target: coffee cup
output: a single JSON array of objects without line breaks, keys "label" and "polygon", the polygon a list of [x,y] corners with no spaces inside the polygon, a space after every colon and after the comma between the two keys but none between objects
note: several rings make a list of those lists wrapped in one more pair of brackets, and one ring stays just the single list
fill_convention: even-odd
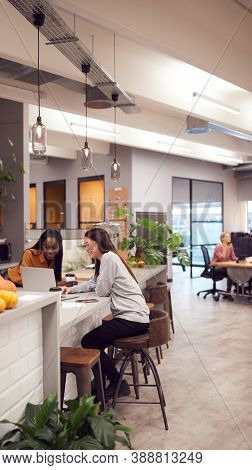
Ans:
[{"label": "coffee cup", "polygon": [[74,273],[68,273],[65,275],[66,285],[68,287],[73,287],[74,283],[74,282],[76,279],[76,277]]}]

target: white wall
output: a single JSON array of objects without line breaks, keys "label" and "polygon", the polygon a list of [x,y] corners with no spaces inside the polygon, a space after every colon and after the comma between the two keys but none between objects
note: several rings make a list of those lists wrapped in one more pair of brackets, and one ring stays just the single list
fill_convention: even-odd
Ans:
[{"label": "white wall", "polygon": [[219,182],[224,182],[224,229],[227,231],[238,231],[240,228],[240,213],[238,191],[238,184],[234,177],[232,170],[224,170],[221,165],[171,155],[165,156],[161,154],[138,149],[134,149],[132,155],[132,197],[136,210],[153,211],[161,211],[166,212],[170,215],[172,196],[172,177],[180,177]]}]

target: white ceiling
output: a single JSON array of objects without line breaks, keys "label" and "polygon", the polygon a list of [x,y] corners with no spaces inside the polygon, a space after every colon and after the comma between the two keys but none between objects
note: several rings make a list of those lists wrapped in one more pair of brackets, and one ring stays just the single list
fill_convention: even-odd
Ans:
[{"label": "white ceiling", "polygon": [[[135,146],[228,164],[235,164],[252,155],[252,143],[214,132],[204,135],[188,136],[185,132],[186,115],[191,114],[224,126],[252,134],[252,50],[251,46],[252,26],[252,13],[245,9],[252,1],[220,0],[158,0],[154,2],[141,0],[65,0],[63,10],[61,0],[52,0],[53,5],[72,29],[75,23],[77,37],[91,50],[93,37],[94,55],[106,71],[114,77],[113,48],[113,33],[116,32],[116,80],[125,91],[135,96],[136,102],[142,110],[140,114],[128,115],[118,111],[117,141],[122,144]],[[36,31],[6,0],[1,0],[0,31],[0,56],[30,65],[36,66]],[[64,92],[57,85],[51,84],[43,87],[46,96],[43,101],[46,108],[55,108],[54,114],[49,110],[43,111],[43,118],[49,129],[50,144],[55,145],[55,136],[58,131],[73,137],[73,128],[69,123],[78,121],[83,113],[83,98],[74,92]],[[41,64],[43,69],[83,82],[83,75],[53,47],[41,46]],[[96,111],[90,110],[90,127],[102,127],[103,132],[95,132],[90,128],[90,137],[106,142],[114,140],[113,135],[105,134],[104,130],[114,131],[108,123],[113,121],[113,110]],[[240,109],[240,113],[236,115],[221,109],[202,99],[195,100],[192,95],[195,91]],[[16,98],[31,103],[36,103],[36,96],[18,90]],[[11,98],[14,90],[0,84],[0,95]],[[79,145],[82,128],[74,130]],[[31,110],[29,124],[33,123],[36,109]],[[76,115],[70,117],[67,112]]]}]

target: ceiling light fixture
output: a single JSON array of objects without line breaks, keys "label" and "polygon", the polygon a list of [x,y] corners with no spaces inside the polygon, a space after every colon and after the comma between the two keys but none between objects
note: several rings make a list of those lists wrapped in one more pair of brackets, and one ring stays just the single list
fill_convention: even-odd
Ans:
[{"label": "ceiling light fixture", "polygon": [[[98,127],[93,126],[89,126],[89,131],[93,131],[101,133],[105,135],[107,135],[113,137],[115,135],[113,131],[105,130],[107,129],[102,129],[97,126]],[[71,122],[70,125],[70,126],[74,128],[74,127],[78,128],[84,128],[85,126],[85,125],[78,123]],[[116,136],[119,137],[120,135],[120,133],[118,132],[116,132]]]},{"label": "ceiling light fixture", "polygon": [[120,164],[117,159],[117,154],[116,135],[116,103],[118,100],[119,95],[117,94],[112,94],[112,99],[114,103],[114,159],[111,166],[111,179],[115,182],[120,180]]},{"label": "ceiling light fixture", "polygon": [[[82,168],[86,171],[87,171],[92,168],[93,164],[92,163],[92,152],[91,147],[90,149],[88,145],[87,132],[87,96],[86,99],[85,103],[86,121],[86,137],[84,146],[81,150],[82,158],[81,156],[82,162]],[[90,63],[83,63],[82,66],[82,71],[85,75],[85,83],[86,87],[85,89],[87,94],[87,76],[90,71]]]},{"label": "ceiling light fixture", "polygon": [[32,126],[32,147],[34,155],[44,155],[46,151],[47,131],[45,126],[42,122],[40,111],[40,102],[41,98],[40,93],[40,54],[39,56],[40,44],[39,42],[40,38],[40,27],[43,26],[45,19],[45,14],[40,11],[35,11],[33,15],[34,21],[34,26],[37,27],[38,33],[38,39],[37,43],[38,47],[37,58],[38,62],[37,69],[37,75],[38,97],[38,115],[36,123]]},{"label": "ceiling light fixture", "polygon": [[193,98],[195,98],[202,99],[215,106],[233,114],[240,114],[240,109],[234,106],[230,105],[227,104],[203,94],[197,92],[193,92]]}]

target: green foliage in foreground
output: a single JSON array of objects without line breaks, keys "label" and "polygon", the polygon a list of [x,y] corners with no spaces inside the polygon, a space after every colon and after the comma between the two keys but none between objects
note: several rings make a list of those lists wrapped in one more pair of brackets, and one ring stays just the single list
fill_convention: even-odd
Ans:
[{"label": "green foliage in foreground", "polygon": [[[27,404],[24,417],[19,423],[13,423],[15,428],[6,433],[0,442],[0,448],[4,450],[40,450],[44,449],[73,450],[114,450],[117,442],[126,447],[131,449],[131,445],[129,437],[131,429],[121,424],[115,420],[117,414],[115,410],[111,409],[99,414],[100,404],[94,404],[94,397],[86,395],[79,400],[70,400],[65,402],[68,408],[67,411],[62,412],[58,407],[57,399],[56,395],[50,395],[41,405]],[[3,423],[11,423],[7,419],[0,422]]]}]

